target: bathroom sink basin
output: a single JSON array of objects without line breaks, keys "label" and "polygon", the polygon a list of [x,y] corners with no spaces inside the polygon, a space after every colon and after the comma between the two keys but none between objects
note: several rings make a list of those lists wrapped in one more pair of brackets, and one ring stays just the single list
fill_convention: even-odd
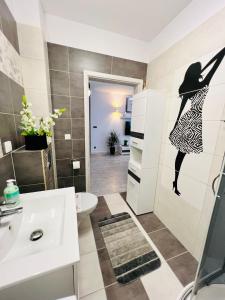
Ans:
[{"label": "bathroom sink basin", "polygon": [[79,259],[79,250],[75,198],[75,192],[73,187],[63,189],[24,194],[21,197],[23,208],[23,213],[10,216],[1,220],[0,233],[0,289],[5,288],[9,286],[59,268],[66,266],[75,264]]}]

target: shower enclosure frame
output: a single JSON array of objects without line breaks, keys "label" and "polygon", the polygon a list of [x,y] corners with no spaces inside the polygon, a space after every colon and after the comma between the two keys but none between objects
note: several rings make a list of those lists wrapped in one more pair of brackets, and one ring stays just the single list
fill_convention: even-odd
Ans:
[{"label": "shower enclosure frame", "polygon": [[[224,259],[224,263],[221,268],[218,269],[211,273],[206,276],[202,277],[200,281],[198,280],[204,256],[205,251],[207,248],[207,246],[210,242],[210,236],[211,238],[210,232],[214,229],[209,227],[212,225],[213,226],[212,222],[214,218],[216,211],[216,206],[220,204],[216,202],[221,196],[218,194],[222,180],[223,176],[225,176],[225,153],[224,155],[221,167],[219,174],[215,177],[212,183],[212,190],[214,194],[215,202],[215,203],[211,217],[208,231],[205,243],[203,252],[198,267],[191,295],[191,299],[196,296],[198,290],[202,288],[207,285],[208,280],[208,284],[214,279],[218,278],[218,276],[224,274],[225,272],[225,261]],[[219,183],[216,185],[217,181]],[[225,258],[225,253],[224,256]]]}]

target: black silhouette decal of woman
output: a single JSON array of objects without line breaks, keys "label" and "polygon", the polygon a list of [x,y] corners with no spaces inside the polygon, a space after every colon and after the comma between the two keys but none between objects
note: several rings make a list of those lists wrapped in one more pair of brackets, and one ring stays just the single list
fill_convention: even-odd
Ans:
[{"label": "black silhouette decal of woman", "polygon": [[[178,178],[182,163],[186,154],[194,153],[198,154],[203,152],[202,127],[202,112],[204,101],[208,92],[210,82],[223,59],[225,55],[225,47],[219,52],[208,62],[203,69],[200,62],[193,63],[189,66],[185,74],[184,80],[179,89],[179,95],[181,99],[181,104],[177,119],[169,137],[171,144],[177,148],[178,152],[175,161],[175,179],[173,182],[173,191],[179,196],[181,194],[178,189]],[[182,113],[188,100],[191,100],[191,108],[186,113],[181,116]],[[207,74],[203,78],[202,73],[211,66],[211,68]]]}]

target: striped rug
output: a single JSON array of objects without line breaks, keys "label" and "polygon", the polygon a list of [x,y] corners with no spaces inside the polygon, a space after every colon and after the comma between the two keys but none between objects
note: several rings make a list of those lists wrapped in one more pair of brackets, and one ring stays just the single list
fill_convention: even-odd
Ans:
[{"label": "striped rug", "polygon": [[124,212],[124,213],[117,214],[99,221],[99,226],[104,239],[105,244],[108,251],[111,262],[116,278],[119,283],[124,284],[128,283],[134,280],[140,276],[152,271],[158,268],[161,264],[160,260],[155,252],[151,247],[149,243],[144,236],[132,219],[128,213]]}]

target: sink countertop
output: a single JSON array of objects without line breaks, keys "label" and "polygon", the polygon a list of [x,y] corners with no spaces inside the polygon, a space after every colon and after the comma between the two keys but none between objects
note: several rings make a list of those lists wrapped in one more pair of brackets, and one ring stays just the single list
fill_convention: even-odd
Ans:
[{"label": "sink countertop", "polygon": [[[72,186],[71,188],[67,188],[24,194],[21,195],[23,210],[22,214],[10,216],[8,220],[12,228],[6,235],[6,227],[0,227],[0,244],[8,246],[7,254],[1,256],[0,250],[0,290],[19,283],[42,275],[61,268],[72,265],[79,261],[80,257],[79,253],[78,228],[76,214],[75,191]],[[29,240],[30,234],[36,227],[43,228],[44,233],[43,238],[38,241],[33,242]]]}]

